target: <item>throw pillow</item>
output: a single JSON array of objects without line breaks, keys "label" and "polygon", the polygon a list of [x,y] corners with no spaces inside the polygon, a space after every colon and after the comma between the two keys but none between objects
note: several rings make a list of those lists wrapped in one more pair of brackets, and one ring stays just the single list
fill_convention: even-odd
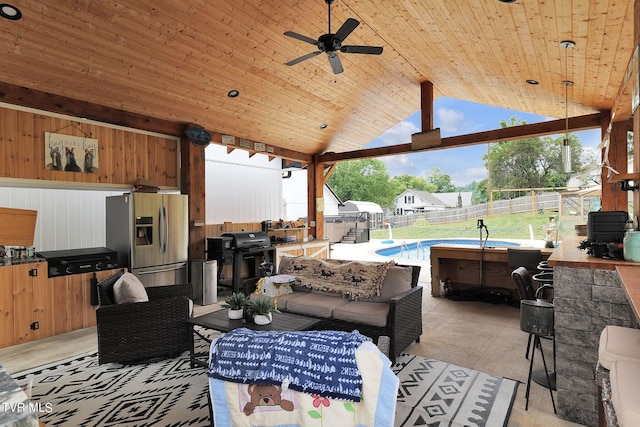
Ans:
[{"label": "throw pillow", "polygon": [[114,285],[113,291],[114,293],[114,298],[117,304],[133,302],[145,302],[149,301],[148,295],[143,285],[136,276],[126,271],[118,280]]},{"label": "throw pillow", "polygon": [[401,293],[411,289],[412,275],[412,268],[403,266],[393,266],[388,269],[382,285],[379,296],[373,296],[366,301],[375,302],[386,303],[390,301],[390,299]]}]

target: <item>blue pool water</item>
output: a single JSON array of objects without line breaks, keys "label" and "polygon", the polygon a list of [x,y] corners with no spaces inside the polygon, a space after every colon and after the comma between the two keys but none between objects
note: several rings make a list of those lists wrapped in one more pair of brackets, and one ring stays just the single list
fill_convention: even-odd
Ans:
[{"label": "blue pool water", "polygon": [[[430,258],[430,254],[429,247],[438,244],[463,244],[480,246],[479,239],[431,239],[409,244],[380,249],[376,251],[376,254],[389,257],[407,259],[426,260]],[[515,247],[522,246],[518,243],[495,240],[487,240],[485,247]]]}]

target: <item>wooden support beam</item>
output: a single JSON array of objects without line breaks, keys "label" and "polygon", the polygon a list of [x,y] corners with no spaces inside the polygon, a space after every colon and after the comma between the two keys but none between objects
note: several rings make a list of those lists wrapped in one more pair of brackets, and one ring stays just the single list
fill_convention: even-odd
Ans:
[{"label": "wooden support beam", "polygon": [[[206,229],[204,225],[206,222],[206,201],[205,162],[204,147],[193,144],[185,137],[181,137],[181,165],[180,169],[181,177],[181,193],[189,195],[188,206],[189,212],[188,216],[189,224],[189,251],[189,260],[206,259],[205,250]],[[196,221],[202,221],[203,226],[196,226]]]},{"label": "wooden support beam", "polygon": [[[436,147],[419,150],[424,151],[506,141],[522,138],[557,134],[565,132],[565,119],[557,120],[498,129],[470,134],[442,138],[442,145]],[[328,153],[319,155],[319,162],[324,163],[331,163],[348,160],[380,157],[392,155],[406,154],[418,151],[412,151],[410,143],[381,147],[338,153]],[[569,131],[573,131],[600,128],[601,122],[601,112],[593,114],[569,118]]]},{"label": "wooden support beam", "polygon": [[[81,118],[152,132],[173,136],[182,137],[186,128],[192,124],[163,120],[122,110],[81,101],[70,98],[0,82],[0,102]],[[264,154],[298,161],[307,162],[311,160],[311,155],[306,154],[280,147],[270,147],[268,152],[265,144]],[[242,146],[222,144],[222,134],[214,131],[209,131],[212,135],[212,142],[227,146],[227,151],[231,152],[234,148],[244,149],[251,152],[251,156],[262,151],[254,150],[256,142],[243,140],[251,144],[251,149]],[[240,137],[233,137],[239,141]]]},{"label": "wooden support beam", "polygon": [[[626,173],[628,169],[627,138],[627,132],[633,129],[633,118],[623,122],[617,122],[613,123],[609,136],[608,165],[622,174]],[[603,211],[628,210],[628,194],[620,189],[620,182],[608,180],[609,169],[603,168],[601,172],[601,205]],[[608,126],[607,122],[603,120],[603,126]],[[603,148],[603,158],[605,154],[605,150]]]},{"label": "wooden support beam", "polygon": [[434,129],[434,94],[433,85],[431,81],[426,81],[421,83],[421,123],[423,132]]}]

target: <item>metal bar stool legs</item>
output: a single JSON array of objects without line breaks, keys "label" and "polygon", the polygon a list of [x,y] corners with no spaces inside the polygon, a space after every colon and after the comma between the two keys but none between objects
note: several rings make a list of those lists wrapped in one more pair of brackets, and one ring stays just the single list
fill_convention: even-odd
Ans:
[{"label": "metal bar stool legs", "polygon": [[[526,395],[525,393],[526,401],[525,410],[528,410],[528,405],[530,392],[530,388],[532,379],[534,361],[536,348],[539,348],[543,362],[544,369],[546,376],[547,384],[551,384],[550,374],[547,367],[546,361],[540,339],[540,335],[534,335],[533,348],[531,356],[530,363],[529,372],[527,382]],[[553,407],[554,414],[557,414],[553,392],[552,388],[549,386],[549,391]]]},{"label": "metal bar stool legs", "polygon": [[[555,414],[557,412],[553,395],[552,376],[548,369],[541,341],[541,337],[550,338],[554,340],[554,370],[555,368],[555,350],[554,317],[554,304],[538,299],[536,300],[522,300],[520,310],[520,324],[521,330],[528,333],[533,336],[533,348],[532,346],[526,393],[526,403],[525,410],[528,410],[528,405],[531,386],[531,381],[534,376],[533,367],[536,349],[539,349],[542,358],[544,369],[544,373],[543,382],[546,382],[550,395]],[[540,383],[537,377],[534,381]]]}]

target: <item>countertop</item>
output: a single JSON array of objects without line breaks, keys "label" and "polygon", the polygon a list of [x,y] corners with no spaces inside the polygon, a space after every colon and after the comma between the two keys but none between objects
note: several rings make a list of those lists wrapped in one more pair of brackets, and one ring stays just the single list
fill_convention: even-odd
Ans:
[{"label": "countertop", "polygon": [[586,250],[578,249],[580,242],[586,239],[584,236],[580,237],[576,236],[568,236],[563,238],[561,243],[552,253],[548,260],[549,265],[554,267],[558,266],[578,268],[583,268],[609,270],[615,270],[617,266],[640,266],[640,263],[622,260],[608,259],[596,257],[587,254]]},{"label": "countertop", "polygon": [[640,263],[631,263],[631,265],[623,265],[615,266],[622,282],[623,288],[635,315],[636,319],[640,322]]},{"label": "countertop", "polygon": [[27,264],[35,263],[46,262],[46,259],[38,257],[27,258],[21,259],[16,259],[8,257],[6,258],[1,258],[0,261],[0,266],[7,266]]}]

